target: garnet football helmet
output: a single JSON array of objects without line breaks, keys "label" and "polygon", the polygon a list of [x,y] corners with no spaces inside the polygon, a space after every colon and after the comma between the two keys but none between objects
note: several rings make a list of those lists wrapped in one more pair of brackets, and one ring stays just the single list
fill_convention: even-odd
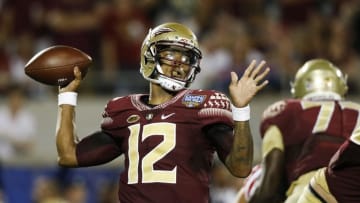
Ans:
[{"label": "garnet football helmet", "polygon": [[[198,43],[197,38],[193,32],[190,29],[183,25],[178,23],[164,23],[150,30],[143,42],[141,50],[141,64],[140,71],[144,78],[159,85],[164,88],[171,91],[179,91],[189,86],[195,78],[196,74],[200,72],[200,60],[202,56]],[[190,70],[185,79],[181,79],[164,75],[161,68],[162,62],[161,58],[159,54],[161,51],[168,49],[174,49],[180,51],[189,57],[188,64],[190,66]]]},{"label": "garnet football helmet", "polygon": [[347,82],[347,76],[343,74],[339,68],[335,66],[330,62],[326,60],[322,59],[314,59],[306,62],[296,73],[294,82],[291,85],[291,92],[294,98],[302,98],[305,96],[317,94],[317,95],[325,97],[332,95],[339,99],[343,98],[346,93],[348,89]]}]

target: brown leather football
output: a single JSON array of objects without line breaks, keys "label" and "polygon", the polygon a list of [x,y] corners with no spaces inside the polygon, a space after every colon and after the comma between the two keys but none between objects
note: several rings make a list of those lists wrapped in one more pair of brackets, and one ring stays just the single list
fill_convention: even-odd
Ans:
[{"label": "brown leather football", "polygon": [[39,52],[31,58],[25,66],[25,72],[28,76],[36,81],[47,85],[56,86],[64,86],[71,82],[74,78],[74,73],[73,71],[75,66],[78,66],[82,74],[82,78],[84,78],[87,72],[89,67],[92,63],[92,58],[88,55],[82,51],[76,48],[68,46],[62,45],[57,45],[45,49]]}]

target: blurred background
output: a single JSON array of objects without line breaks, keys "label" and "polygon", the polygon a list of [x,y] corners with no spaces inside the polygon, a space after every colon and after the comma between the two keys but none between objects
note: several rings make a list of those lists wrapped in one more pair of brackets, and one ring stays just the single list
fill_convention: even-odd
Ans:
[{"label": "blurred background", "polygon": [[[121,158],[103,166],[79,169],[66,169],[58,167],[56,163],[55,132],[57,109],[57,88],[43,85],[33,81],[24,74],[24,66],[29,59],[39,51],[50,46],[59,44],[73,46],[89,54],[94,61],[81,87],[77,110],[77,119],[79,138],[83,137],[100,127],[101,114],[107,101],[113,97],[133,93],[147,93],[148,84],[139,73],[140,59],[140,46],[149,28],[165,22],[174,21],[186,24],[197,34],[203,54],[201,64],[202,70],[191,88],[215,89],[226,93],[230,77],[229,72],[233,70],[241,74],[252,59],[266,60],[271,69],[268,86],[252,102],[252,117],[251,124],[255,145],[255,164],[260,161],[261,143],[258,129],[263,109],[278,100],[290,97],[290,84],[297,69],[307,60],[313,58],[326,58],[333,62],[348,75],[349,99],[359,102],[360,82],[360,1],[354,0],[160,0],[34,0],[0,0],[0,156],[1,160],[0,175],[3,202],[35,202],[39,203],[51,200],[55,202],[94,203],[116,202],[118,174],[122,171]],[[230,177],[221,164],[215,163],[211,188],[213,203],[231,203],[242,184],[242,180]]]}]

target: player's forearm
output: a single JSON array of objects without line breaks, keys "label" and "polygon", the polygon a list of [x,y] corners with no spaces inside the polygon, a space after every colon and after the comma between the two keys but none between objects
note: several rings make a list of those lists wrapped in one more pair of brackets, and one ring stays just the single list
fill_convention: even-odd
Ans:
[{"label": "player's forearm", "polygon": [[235,176],[240,177],[244,177],[248,176],[251,171],[253,158],[253,142],[249,124],[249,121],[236,121],[234,131],[234,140],[233,144],[232,149],[226,160],[226,164],[231,173]]},{"label": "player's forearm", "polygon": [[75,114],[74,107],[69,105],[61,105],[59,108],[56,135],[56,143],[58,155],[58,164],[63,166],[72,167],[77,166],[76,151],[76,147],[75,124],[74,125]]},{"label": "player's forearm", "polygon": [[[262,175],[261,180],[256,189],[254,194],[251,198],[250,203],[275,202],[274,203],[280,202],[279,200],[285,195],[285,191],[282,189],[285,188],[283,184],[285,177],[283,176],[285,173],[285,166],[284,161],[285,157],[283,149],[276,148],[268,152],[263,159],[262,167],[263,167]],[[263,140],[263,144],[269,141],[267,136],[267,138]],[[269,134],[266,135],[269,136]]]}]

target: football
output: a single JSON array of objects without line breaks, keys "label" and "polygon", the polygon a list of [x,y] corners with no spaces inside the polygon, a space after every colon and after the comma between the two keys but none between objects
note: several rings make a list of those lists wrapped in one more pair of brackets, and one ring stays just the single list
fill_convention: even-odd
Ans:
[{"label": "football", "polygon": [[89,67],[92,63],[92,59],[89,55],[78,49],[70,46],[60,45],[55,45],[57,46],[52,46],[40,51],[36,54],[29,60],[25,66],[25,74],[34,80],[43,84],[54,86],[65,86],[69,83],[74,79],[74,73],[73,71],[75,66],[78,66],[82,74],[82,78],[85,77]]}]

